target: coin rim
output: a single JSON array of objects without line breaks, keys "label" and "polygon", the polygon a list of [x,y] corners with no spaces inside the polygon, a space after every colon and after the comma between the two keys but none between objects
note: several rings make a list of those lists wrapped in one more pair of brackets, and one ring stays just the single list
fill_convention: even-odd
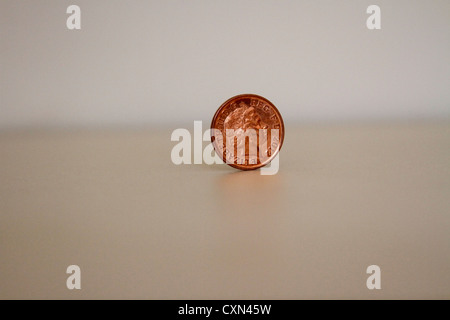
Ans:
[{"label": "coin rim", "polygon": [[[284,123],[283,119],[280,112],[277,108],[271,101],[266,98],[256,94],[240,94],[230,98],[223,103],[217,110],[214,115],[211,122],[210,130],[211,138],[211,142],[216,153],[223,161],[226,164],[234,168],[242,170],[254,170],[265,166],[271,162],[279,152],[283,144],[285,132]],[[223,154],[221,155],[218,151],[216,147],[215,138],[213,142],[213,133],[214,125],[220,113],[230,101],[245,98],[255,98],[260,99],[264,101],[271,106],[277,115],[280,120],[281,125],[280,128],[281,132],[279,145],[276,150],[265,162],[259,164],[249,165],[245,165],[232,163],[227,163],[226,158]]]}]

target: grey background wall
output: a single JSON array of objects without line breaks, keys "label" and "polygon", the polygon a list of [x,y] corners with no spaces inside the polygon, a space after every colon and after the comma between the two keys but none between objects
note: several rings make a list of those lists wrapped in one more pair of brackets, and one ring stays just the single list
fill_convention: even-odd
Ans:
[{"label": "grey background wall", "polygon": [[[273,101],[280,109],[287,122],[360,119],[421,118],[441,118],[450,116],[450,1],[400,0],[280,1],[270,0],[210,1],[204,0],[176,1],[56,0],[34,1],[0,0],[0,128],[38,126],[152,125],[197,120],[209,121],[217,107],[230,96],[241,93],[258,93]],[[366,28],[367,8],[371,3],[381,6],[382,30],[371,31]],[[71,3],[81,6],[81,30],[71,31],[66,28],[66,9]]]}]

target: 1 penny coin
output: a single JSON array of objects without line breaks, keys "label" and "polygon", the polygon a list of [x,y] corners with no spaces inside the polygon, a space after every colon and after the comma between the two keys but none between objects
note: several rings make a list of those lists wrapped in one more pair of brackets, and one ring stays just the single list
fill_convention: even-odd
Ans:
[{"label": "1 penny coin", "polygon": [[264,166],[268,164],[273,160],[280,150],[283,143],[285,130],[283,120],[279,111],[270,101],[263,97],[253,94],[241,94],[233,97],[224,102],[215,113],[211,123],[211,141],[218,156],[226,163],[235,168],[243,170],[253,170]]}]

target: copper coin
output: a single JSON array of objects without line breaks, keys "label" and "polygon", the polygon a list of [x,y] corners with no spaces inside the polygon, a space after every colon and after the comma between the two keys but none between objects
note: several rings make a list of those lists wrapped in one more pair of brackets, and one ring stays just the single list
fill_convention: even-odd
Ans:
[{"label": "copper coin", "polygon": [[257,95],[251,94],[241,94],[233,97],[224,102],[216,112],[212,120],[211,127],[211,141],[216,152],[223,161],[232,167],[243,170],[253,170],[264,166],[271,162],[281,149],[284,138],[284,124],[280,113],[276,107],[267,99]]}]

